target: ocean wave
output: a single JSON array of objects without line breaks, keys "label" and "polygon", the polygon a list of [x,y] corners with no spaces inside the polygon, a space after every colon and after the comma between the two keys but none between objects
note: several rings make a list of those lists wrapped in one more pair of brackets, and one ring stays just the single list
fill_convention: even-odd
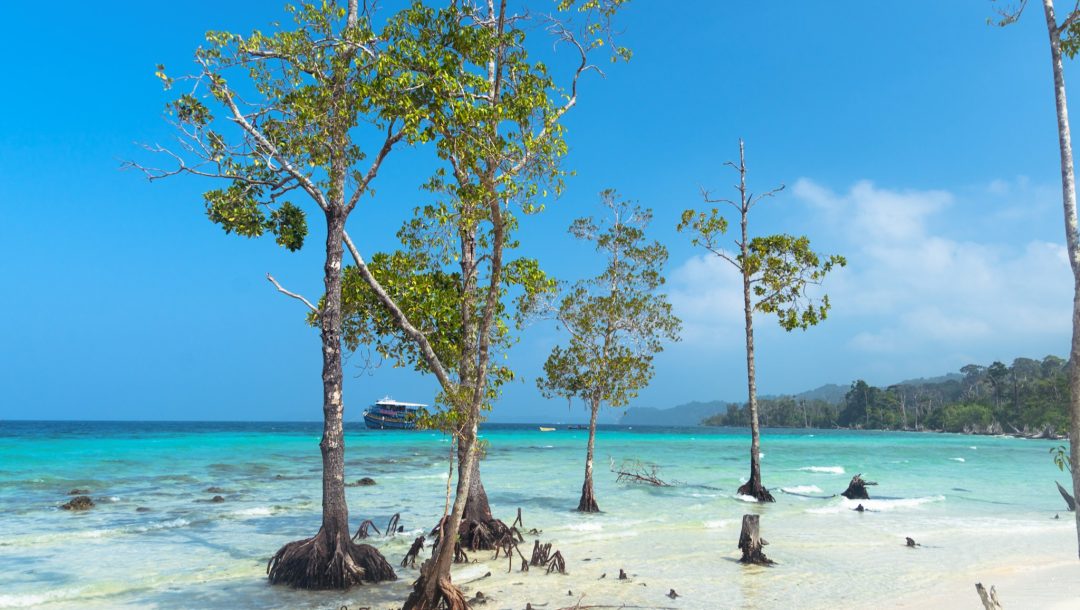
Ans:
[{"label": "ocean wave", "polygon": [[868,511],[888,512],[894,510],[916,508],[926,504],[945,500],[945,496],[938,495],[914,498],[852,500],[843,497],[840,503],[820,508],[808,509],[806,513],[823,514],[830,514],[851,511],[861,504]]},{"label": "ocean wave", "polygon": [[782,491],[789,493],[798,494],[819,493],[823,493],[823,490],[814,485],[796,485],[798,486],[786,487],[781,487]]},{"label": "ocean wave", "polygon": [[733,524],[735,520],[727,519],[721,519],[719,520],[712,520],[703,522],[703,526],[707,529],[721,529]]},{"label": "ocean wave", "polygon": [[566,528],[575,531],[599,531],[603,529],[601,523],[582,522],[584,523],[569,524]]},{"label": "ocean wave", "polygon": [[808,466],[797,469],[801,471],[820,473],[841,474],[845,474],[845,469],[841,466]]},{"label": "ocean wave", "polygon": [[756,503],[759,501],[753,496],[740,494],[736,494],[731,497],[742,502]]},{"label": "ocean wave", "polygon": [[233,511],[230,516],[243,518],[244,517],[268,516],[273,514],[274,510],[272,507],[261,506],[255,507]]},{"label": "ocean wave", "polygon": [[962,463],[966,461],[965,458],[959,457],[953,457],[948,459],[951,459],[949,460],[960,462]]}]

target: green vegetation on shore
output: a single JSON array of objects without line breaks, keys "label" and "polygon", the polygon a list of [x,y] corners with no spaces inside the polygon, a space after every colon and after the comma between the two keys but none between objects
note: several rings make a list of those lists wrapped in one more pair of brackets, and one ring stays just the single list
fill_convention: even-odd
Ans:
[{"label": "green vegetation on shore", "polygon": [[[971,364],[960,369],[960,375],[924,381],[913,381],[882,387],[873,386],[860,379],[853,382],[840,404],[818,399],[807,400],[789,396],[760,399],[758,407],[763,426],[821,428],[845,427],[854,429],[919,430],[984,433],[1039,432],[1062,434],[1068,430],[1068,372],[1066,359],[1051,355],[1039,360],[1017,357],[1010,366],[998,361],[986,366]],[[748,406],[730,403],[725,411],[703,419],[702,424],[714,426],[747,426],[749,422]]]}]

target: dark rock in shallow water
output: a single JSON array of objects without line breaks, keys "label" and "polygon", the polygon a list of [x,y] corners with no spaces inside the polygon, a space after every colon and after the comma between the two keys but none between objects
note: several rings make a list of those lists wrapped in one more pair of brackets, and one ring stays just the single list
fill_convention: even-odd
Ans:
[{"label": "dark rock in shallow water", "polygon": [[138,506],[140,507],[136,507],[135,511],[140,513],[151,512],[152,510],[151,508],[142,506]]},{"label": "dark rock in shallow water", "polygon": [[222,496],[218,495],[214,495],[210,500],[211,503],[223,503],[225,500]]},{"label": "dark rock in shallow water", "polygon": [[70,501],[60,506],[60,508],[64,510],[77,511],[87,510],[95,506],[95,505],[91,498],[85,495],[81,495],[74,498]]},{"label": "dark rock in shallow water", "polygon": [[352,483],[347,484],[346,486],[350,487],[369,486],[376,485],[376,481],[369,477],[363,477]]},{"label": "dark rock in shallow water", "polygon": [[90,493],[90,490],[86,489],[75,488],[70,490],[67,495],[76,496],[82,495],[86,495]]},{"label": "dark rock in shallow water", "polygon": [[220,487],[212,486],[205,489],[204,491],[208,493],[212,493],[216,494],[225,493],[226,490]]}]

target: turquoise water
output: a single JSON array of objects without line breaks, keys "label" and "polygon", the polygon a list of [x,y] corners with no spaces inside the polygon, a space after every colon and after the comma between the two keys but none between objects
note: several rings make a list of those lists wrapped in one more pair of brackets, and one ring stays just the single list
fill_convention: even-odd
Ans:
[{"label": "turquoise water", "polygon": [[[764,481],[778,501],[763,507],[734,496],[747,471],[748,432],[740,429],[603,428],[598,435],[596,488],[601,515],[575,514],[583,467],[586,431],[541,432],[534,426],[488,426],[482,433],[491,446],[481,469],[494,512],[509,522],[520,506],[526,523],[566,556],[569,575],[506,572],[506,563],[477,552],[479,563],[459,567],[454,579],[462,584],[492,572],[492,576],[467,585],[495,600],[487,608],[565,607],[577,601],[682,608],[767,607],[854,607],[918,589],[933,590],[954,574],[997,570],[1004,566],[1075,557],[1075,533],[1053,480],[1066,481],[1047,454],[1054,442],[963,435],[767,429],[762,446]],[[284,542],[312,535],[318,528],[320,503],[319,423],[0,423],[0,607],[325,608],[351,607],[398,608],[417,570],[399,569],[399,582],[338,593],[306,593],[266,585],[265,560]],[[373,432],[351,423],[347,427],[346,480],[371,476],[378,485],[347,489],[352,524],[372,518],[380,527],[398,511],[406,533],[373,541],[396,566],[414,537],[435,523],[445,505],[448,441],[431,432]],[[759,512],[774,569],[746,568],[734,562],[741,514]],[[634,458],[659,465],[661,477],[678,484],[664,488],[618,484],[608,465]],[[838,494],[856,472],[879,483],[861,514],[844,498],[813,499],[780,491],[819,496]],[[82,514],[58,510],[72,488],[88,488],[98,506]],[[210,486],[223,488],[224,503],[211,503]],[[924,544],[914,551],[903,546],[906,535]],[[629,583],[613,579],[621,567],[633,576]],[[673,587],[682,597],[673,601],[662,595]]]}]

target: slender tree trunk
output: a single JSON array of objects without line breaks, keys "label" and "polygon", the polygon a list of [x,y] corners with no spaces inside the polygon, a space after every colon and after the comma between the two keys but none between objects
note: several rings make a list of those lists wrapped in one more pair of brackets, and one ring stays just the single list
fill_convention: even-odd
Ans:
[{"label": "slender tree trunk", "polygon": [[[1080,497],[1080,468],[1075,467],[1080,463],[1080,234],[1077,216],[1075,182],[1065,84],[1063,71],[1060,38],[1052,0],[1043,0],[1044,9],[1050,42],[1055,92],[1056,113],[1058,129],[1065,231],[1069,258],[1074,277],[1073,328],[1069,363],[1070,413],[1070,428],[1069,433],[1074,497]],[[1080,510],[1075,513],[1078,541],[1078,555],[1080,555]]]},{"label": "slender tree trunk", "polygon": [[[488,498],[480,476],[480,460],[476,459],[469,479],[470,483],[463,517],[465,521],[487,522],[493,519]],[[459,445],[458,456],[458,463],[462,465],[465,461],[465,453]]]},{"label": "slender tree trunk", "polygon": [[333,210],[326,215],[328,232],[326,246],[327,254],[324,269],[324,284],[326,290],[323,309],[320,314],[323,360],[323,403],[324,429],[320,444],[323,466],[322,493],[323,516],[322,527],[328,535],[336,537],[340,532],[349,535],[348,513],[344,489],[344,455],[341,335],[342,233],[344,229],[344,219],[340,211]]},{"label": "slender tree trunk", "polygon": [[434,610],[445,607],[451,610],[464,610],[468,608],[465,598],[453,585],[450,579],[450,570],[454,559],[460,525],[464,512],[471,480],[477,458],[475,447],[477,432],[477,409],[471,408],[465,428],[459,438],[459,445],[464,447],[464,459],[459,463],[456,495],[451,513],[441,524],[439,542],[435,555],[424,562],[421,568],[421,576],[416,583],[413,591],[403,606],[403,610]]},{"label": "slender tree trunk", "polygon": [[583,512],[599,512],[594,492],[593,481],[594,452],[597,417],[600,405],[599,400],[594,398],[591,402],[591,410],[585,468],[585,476],[581,496],[577,510]]},{"label": "slender tree trunk", "polygon": [[753,332],[753,307],[751,299],[751,279],[749,271],[744,264],[748,260],[749,246],[747,224],[750,202],[746,188],[746,173],[744,143],[740,139],[740,184],[739,189],[741,196],[741,236],[740,249],[743,262],[740,269],[742,273],[743,285],[746,358],[751,435],[750,461],[751,465],[749,481],[738,489],[738,493],[751,496],[760,501],[775,501],[761,482],[760,463],[760,434],[758,405],[756,393],[756,379]]}]

